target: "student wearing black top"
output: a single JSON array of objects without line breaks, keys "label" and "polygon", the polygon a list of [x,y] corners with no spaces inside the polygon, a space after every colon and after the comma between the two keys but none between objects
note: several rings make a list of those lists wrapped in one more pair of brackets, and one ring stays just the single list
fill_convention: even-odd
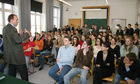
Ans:
[{"label": "student wearing black top", "polygon": [[93,84],[102,84],[102,78],[111,76],[114,71],[114,57],[112,53],[111,53],[109,49],[109,45],[106,41],[106,43],[103,43],[102,46],[102,50],[98,52],[96,61],[95,68],[93,71],[94,71],[93,80]]},{"label": "student wearing black top", "polygon": [[110,50],[114,57],[115,58],[117,59],[117,62],[120,56],[120,46],[118,45],[116,45],[117,39],[116,38],[112,38],[111,41]]},{"label": "student wearing black top", "polygon": [[140,30],[138,27],[139,26],[136,22],[135,27],[134,33],[136,33],[139,37],[140,33],[139,34]]},{"label": "student wearing black top", "polygon": [[123,37],[124,33],[121,26],[119,26],[119,28],[116,32],[117,37],[118,35],[122,35]]},{"label": "student wearing black top", "polygon": [[133,27],[132,29],[131,24],[128,24],[128,28],[126,30],[126,35],[128,36],[132,36],[134,32]]},{"label": "student wearing black top", "polygon": [[115,79],[115,84],[121,84],[119,83],[121,79],[122,80],[128,81],[126,82],[129,84],[134,84],[137,82],[135,81],[137,77],[138,78],[140,76],[139,73],[140,73],[139,70],[140,69],[139,64],[140,64],[139,61],[138,61],[136,56],[135,53],[130,53],[128,54],[124,57],[121,59],[119,63],[118,74],[116,74]]},{"label": "student wearing black top", "polygon": [[49,55],[50,55],[53,47],[53,44],[52,39],[50,35],[48,35],[48,39],[46,40],[44,40],[44,48],[42,52],[40,52],[40,57],[39,64],[42,66],[38,69],[41,70],[42,70],[44,66],[44,56]]}]

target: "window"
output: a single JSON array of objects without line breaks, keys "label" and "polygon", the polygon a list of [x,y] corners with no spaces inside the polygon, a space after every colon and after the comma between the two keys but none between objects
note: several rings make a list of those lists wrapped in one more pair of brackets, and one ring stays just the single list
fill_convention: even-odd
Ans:
[{"label": "window", "polygon": [[4,5],[5,9],[12,10],[12,5],[8,4],[5,3]]},{"label": "window", "polygon": [[53,25],[55,25],[58,29],[60,25],[60,15],[59,8],[58,7],[54,7],[53,12]]},{"label": "window", "polygon": [[3,3],[0,2],[0,21],[1,19],[0,24],[0,34],[2,34],[3,27],[8,24],[8,20],[7,19],[10,14],[14,12],[13,7],[14,9],[14,6],[9,4]]},{"label": "window", "polygon": [[0,8],[2,8],[2,3],[0,3]]},{"label": "window", "polygon": [[41,33],[41,15],[43,14],[36,12],[31,12],[31,32],[34,37],[35,33],[36,32]]}]

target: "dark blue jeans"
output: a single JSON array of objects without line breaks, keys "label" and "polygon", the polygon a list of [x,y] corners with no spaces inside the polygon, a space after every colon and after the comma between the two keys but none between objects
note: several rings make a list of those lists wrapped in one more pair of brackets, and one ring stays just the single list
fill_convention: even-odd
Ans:
[{"label": "dark blue jeans", "polygon": [[53,66],[52,66],[48,74],[50,75],[48,76],[50,76],[55,80],[59,83],[57,84],[63,84],[64,82],[64,76],[71,70],[71,66],[67,65],[63,65],[63,67],[60,73],[60,75],[59,75],[56,73],[60,70],[58,65],[56,64]]},{"label": "dark blue jeans", "polygon": [[40,51],[39,63],[40,64],[41,64],[42,69],[44,66],[44,58],[46,55],[50,55],[52,53],[49,51],[42,51],[41,53]]}]

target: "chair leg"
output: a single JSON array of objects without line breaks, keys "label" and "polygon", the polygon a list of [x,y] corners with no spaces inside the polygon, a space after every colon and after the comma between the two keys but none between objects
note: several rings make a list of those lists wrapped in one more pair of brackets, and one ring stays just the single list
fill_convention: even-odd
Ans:
[{"label": "chair leg", "polygon": [[34,65],[35,65],[34,61],[32,65],[33,69],[32,67],[33,70],[32,71],[28,71],[29,73],[29,75],[36,73],[37,71],[34,70]]},{"label": "chair leg", "polygon": [[74,77],[76,78],[74,84],[76,84],[78,79],[78,76]]}]

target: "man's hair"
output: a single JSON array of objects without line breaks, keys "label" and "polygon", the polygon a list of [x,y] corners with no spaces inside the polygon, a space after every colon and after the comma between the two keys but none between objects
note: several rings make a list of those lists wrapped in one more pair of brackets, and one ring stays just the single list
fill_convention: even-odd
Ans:
[{"label": "man's hair", "polygon": [[135,25],[139,26],[137,22]]},{"label": "man's hair", "polygon": [[14,14],[10,14],[8,17],[8,21],[9,23],[11,19],[14,19],[14,16],[17,16]]},{"label": "man's hair", "polygon": [[126,55],[130,61],[134,61],[137,60],[136,54],[134,53],[129,53]]},{"label": "man's hair", "polygon": [[70,41],[72,40],[71,37],[67,36],[63,37],[66,38]]}]

